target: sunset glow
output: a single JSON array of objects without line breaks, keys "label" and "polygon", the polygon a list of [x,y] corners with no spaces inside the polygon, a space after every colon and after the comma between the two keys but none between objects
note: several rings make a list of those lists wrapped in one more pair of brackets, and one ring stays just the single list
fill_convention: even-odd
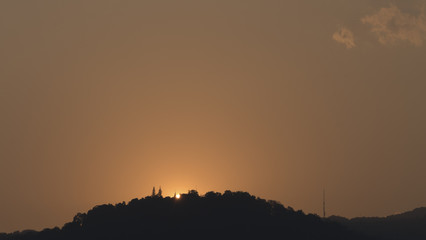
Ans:
[{"label": "sunset glow", "polygon": [[323,188],[326,192],[327,214],[351,218],[363,216],[385,216],[426,205],[426,160],[426,5],[424,0],[303,1],[223,0],[145,1],[83,0],[56,1],[10,0],[0,2],[0,196],[0,233],[65,225],[75,213],[87,211],[97,204],[126,202],[152,195],[153,187],[172,203],[179,206],[187,199],[186,190],[196,189],[201,196],[207,192],[245,191],[262,198],[275,200],[304,212],[323,215]]}]

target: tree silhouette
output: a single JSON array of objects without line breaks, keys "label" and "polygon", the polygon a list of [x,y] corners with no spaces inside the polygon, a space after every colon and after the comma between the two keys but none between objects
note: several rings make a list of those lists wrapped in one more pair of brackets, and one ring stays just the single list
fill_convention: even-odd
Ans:
[{"label": "tree silhouette", "polygon": [[162,191],[161,186],[160,186],[157,196],[158,197],[162,198]]},{"label": "tree silhouette", "polygon": [[155,197],[156,196],[155,185],[152,190],[152,194],[151,197]]},{"label": "tree silhouette", "polygon": [[263,239],[336,240],[340,239],[355,240],[368,240],[372,239],[351,233],[338,224],[326,221],[315,215],[292,210],[275,201],[269,201],[253,196],[246,192],[235,192],[227,191],[223,194],[210,191],[201,197],[196,190],[191,190],[186,194],[182,194],[181,199],[166,197],[160,197],[162,192],[161,187],[156,195],[153,187],[154,198],[150,197],[131,200],[128,204],[123,203],[99,205],[85,213],[78,213],[71,222],[65,224],[62,228],[46,229],[40,232],[32,231],[17,232],[9,234],[0,234],[0,240],[74,240],[111,239],[109,240],[164,239],[176,238],[185,239],[208,239]]}]

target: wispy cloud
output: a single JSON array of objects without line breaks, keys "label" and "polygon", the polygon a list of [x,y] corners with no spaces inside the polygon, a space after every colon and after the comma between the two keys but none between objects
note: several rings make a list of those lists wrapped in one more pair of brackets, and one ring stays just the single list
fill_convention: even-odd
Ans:
[{"label": "wispy cloud", "polygon": [[348,29],[344,27],[341,27],[338,31],[333,34],[332,38],[339,43],[341,43],[345,45],[347,49],[350,49],[356,46],[354,39],[353,33]]},{"label": "wispy cloud", "polygon": [[394,5],[390,5],[390,7],[382,8],[379,11],[372,15],[366,16],[361,19],[362,23],[371,25],[371,31],[376,34],[380,43],[387,45],[393,45],[402,42],[407,42],[416,46],[422,46],[424,41],[426,40],[426,17],[424,7],[418,15],[413,15],[401,12],[399,8]]}]

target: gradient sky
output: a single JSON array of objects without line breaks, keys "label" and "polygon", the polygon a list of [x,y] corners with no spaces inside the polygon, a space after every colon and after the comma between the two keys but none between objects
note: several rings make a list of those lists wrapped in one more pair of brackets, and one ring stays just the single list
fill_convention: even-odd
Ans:
[{"label": "gradient sky", "polygon": [[327,215],[358,216],[384,216],[426,205],[426,56],[426,0],[391,1],[383,0],[330,0],[256,1],[248,0],[204,1],[112,1],[2,0],[0,6],[0,232],[61,226],[77,213],[86,211],[97,204],[122,202],[149,195],[153,186],[161,186],[166,196],[196,188],[201,194],[207,191],[242,190],[263,198],[278,200],[286,206],[317,214],[322,213],[322,190],[327,189]]}]

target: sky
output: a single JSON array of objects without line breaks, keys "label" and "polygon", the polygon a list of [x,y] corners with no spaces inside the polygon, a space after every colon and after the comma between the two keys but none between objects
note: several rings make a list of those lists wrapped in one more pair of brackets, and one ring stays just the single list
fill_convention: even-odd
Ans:
[{"label": "sky", "polygon": [[321,0],[258,1],[250,0],[114,1],[108,0],[42,1],[4,0],[0,2],[0,232],[61,226],[79,212],[85,212],[97,204],[121,202],[150,195],[153,186],[162,188],[164,196],[195,189],[202,194],[208,191],[242,190],[265,199],[272,199],[307,213],[322,214],[322,193],[326,190],[326,215],[355,216],[385,216],[426,206],[426,174],[426,0]]}]

